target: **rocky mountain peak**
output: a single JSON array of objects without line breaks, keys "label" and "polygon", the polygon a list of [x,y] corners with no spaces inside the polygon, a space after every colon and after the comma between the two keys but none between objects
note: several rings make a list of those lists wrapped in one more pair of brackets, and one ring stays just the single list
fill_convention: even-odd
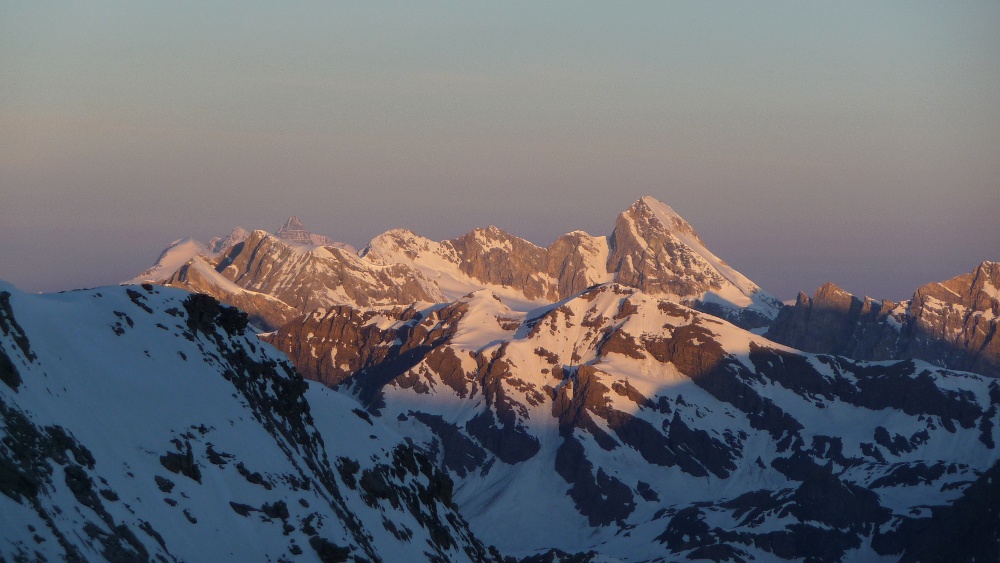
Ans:
[{"label": "rocky mountain peak", "polygon": [[157,283],[171,275],[196,256],[211,254],[210,250],[205,245],[190,237],[186,237],[175,241],[162,251],[155,264],[135,277],[122,283],[135,284],[153,282]]},{"label": "rocky mountain peak", "polygon": [[651,196],[644,196],[638,200],[622,214],[641,226],[641,230],[650,233],[656,229],[660,229],[690,238],[702,245],[704,244],[691,225],[672,208],[668,205]]},{"label": "rocky mountain peak", "polygon": [[245,241],[248,245],[253,246],[265,240],[271,239],[273,240],[277,239],[277,236],[266,231],[261,229],[255,229],[250,233]]},{"label": "rocky mountain peak", "polygon": [[1000,264],[988,261],[982,263],[971,272],[957,276],[941,282],[932,282],[918,288],[913,297],[912,302],[915,307],[922,307],[929,304],[936,309],[940,303],[948,305],[959,305],[963,307],[971,307],[978,311],[991,311],[995,315],[1000,313]]},{"label": "rocky mountain peak", "polygon": [[359,256],[372,263],[383,266],[399,262],[402,256],[409,261],[416,259],[422,253],[432,252],[440,245],[405,228],[396,228],[385,232],[372,239],[360,252]]},{"label": "rocky mountain peak", "polygon": [[797,307],[807,306],[811,305],[811,299],[809,295],[804,292],[798,292],[794,306]]},{"label": "rocky mountain peak", "polygon": [[[637,201],[619,216],[609,242],[607,271],[615,273],[615,281],[650,293],[675,296],[692,304],[697,301],[705,304],[705,310],[746,326],[763,325],[773,318],[780,306],[777,299],[761,291],[759,287],[708,250],[691,225],[670,207],[649,195]],[[753,307],[755,312],[753,319],[732,317],[727,311]]]},{"label": "rocky mountain peak", "polygon": [[1000,280],[1000,263],[987,261],[982,263],[973,273],[973,281],[972,285],[974,294],[980,299],[988,300],[992,301],[992,307],[994,314],[1000,314]]},{"label": "rocky mountain peak", "polygon": [[813,305],[829,302],[845,302],[849,303],[854,296],[839,286],[832,282],[827,282],[818,288],[813,299]]},{"label": "rocky mountain peak", "polygon": [[304,231],[304,225],[298,217],[293,215],[289,217],[283,225],[278,231],[278,234],[293,231]]},{"label": "rocky mountain peak", "polygon": [[956,288],[951,290],[958,292],[966,287],[965,278],[969,278],[967,285],[971,299],[975,301],[992,302],[995,307],[1000,301],[1000,263],[987,261],[982,263],[971,273],[963,276],[959,276],[943,283],[947,287],[954,284]]},{"label": "rocky mountain peak", "polygon": [[[348,246],[306,231],[301,219],[292,215],[275,234],[234,232],[229,241],[213,240],[213,247],[226,248],[223,256],[202,254],[221,277],[201,276],[206,283],[215,278],[218,289],[212,292],[206,284],[196,288],[230,299],[241,290],[268,294],[292,308],[305,312],[305,303],[366,305],[385,302],[394,295],[405,295],[420,300],[434,300],[446,294],[450,300],[485,286],[496,291],[517,308],[534,307],[569,297],[593,285],[614,281],[654,294],[668,296],[746,327],[762,326],[773,318],[781,304],[706,249],[694,229],[669,206],[647,195],[620,214],[612,236],[592,236],[582,231],[570,232],[544,248],[492,225],[471,231],[454,239],[436,242],[404,229],[393,229],[374,238],[360,254]],[[141,281],[185,283],[193,278],[171,276],[189,260],[190,254],[156,279],[145,277]],[[314,285],[321,297],[303,298],[304,287]],[[242,238],[243,244],[235,254],[231,251]],[[412,290],[398,291],[408,284]]]},{"label": "rocky mountain peak", "polygon": [[489,250],[495,248],[500,248],[504,250],[510,251],[514,245],[523,246],[538,247],[532,243],[526,240],[511,234],[498,227],[490,224],[487,228],[477,228],[457,239],[467,245],[469,242],[474,241],[485,250]]},{"label": "rocky mountain peak", "polygon": [[308,232],[305,231],[304,225],[300,219],[296,216],[290,216],[287,220],[276,233],[278,237],[289,242],[300,244],[310,244],[312,243]]},{"label": "rocky mountain peak", "polygon": [[289,243],[301,245],[308,245],[333,246],[347,250],[351,252],[355,252],[354,248],[344,243],[340,243],[326,236],[312,233],[306,231],[303,223],[298,217],[293,215],[289,218],[275,234],[279,238]]},{"label": "rocky mountain peak", "polygon": [[386,231],[371,239],[367,245],[361,250],[360,255],[364,257],[374,250],[385,250],[398,251],[403,249],[416,241],[419,236],[407,229],[401,228]]}]

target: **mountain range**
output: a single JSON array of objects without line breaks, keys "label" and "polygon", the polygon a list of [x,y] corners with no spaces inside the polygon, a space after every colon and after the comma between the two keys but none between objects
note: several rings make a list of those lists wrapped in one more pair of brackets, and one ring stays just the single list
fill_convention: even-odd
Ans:
[{"label": "mountain range", "polygon": [[300,224],[294,217],[275,235],[259,230],[248,233],[239,228],[213,249],[184,238],[165,250],[156,265],[128,283],[159,283],[213,294],[248,311],[256,322],[268,329],[278,328],[292,317],[323,307],[344,304],[363,307],[452,301],[472,291],[489,288],[516,309],[528,309],[573,296],[595,284],[615,282],[705,310],[749,328],[764,326],[777,315],[781,303],[709,251],[690,225],[666,204],[645,196],[620,215],[610,236],[592,236],[582,231],[568,232],[545,249],[494,227],[478,229],[455,239],[435,242],[403,229],[391,230],[375,238],[358,253],[345,246],[302,245],[302,234],[290,241],[286,228],[289,223]]},{"label": "mountain range", "polygon": [[[786,306],[709,251],[691,226],[666,204],[645,196],[620,214],[607,237],[572,231],[545,249],[491,226],[439,243],[401,229],[381,234],[359,251],[310,232],[294,217],[275,233],[239,229],[205,244],[184,238],[167,247],[154,266],[123,286],[40,297],[2,288],[0,373],[5,436],[0,453],[0,499],[13,525],[0,534],[4,554],[148,559],[493,560],[555,561],[995,560],[1000,552],[1000,452],[1000,344],[995,338],[1000,310],[1000,264],[986,261],[969,274],[920,288],[903,303],[857,298],[831,284]],[[200,554],[212,528],[227,538]]]},{"label": "mountain range", "polygon": [[207,293],[248,312],[255,325],[272,332],[300,315],[335,306],[375,308],[451,302],[471,292],[488,289],[514,310],[525,311],[574,296],[592,286],[613,282],[705,312],[789,346],[808,352],[834,354],[861,360],[919,359],[944,367],[989,375],[1000,373],[1000,264],[984,261],[970,273],[919,287],[909,301],[897,302],[856,297],[829,282],[810,297],[801,292],[794,305],[785,305],[708,250],[691,225],[665,204],[647,195],[619,215],[610,236],[592,236],[582,231],[567,233],[545,249],[491,226],[439,243],[399,228],[375,237],[359,252],[349,245],[307,232],[299,219],[292,217],[274,234],[240,228],[204,244],[187,237],[171,244],[152,267],[126,283],[156,283]]}]

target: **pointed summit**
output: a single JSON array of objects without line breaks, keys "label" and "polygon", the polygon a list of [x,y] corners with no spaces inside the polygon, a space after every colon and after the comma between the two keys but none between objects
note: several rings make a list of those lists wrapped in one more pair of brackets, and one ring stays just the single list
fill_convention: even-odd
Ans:
[{"label": "pointed summit", "polygon": [[293,215],[289,217],[283,225],[278,232],[287,231],[304,231],[304,225],[298,217]]},{"label": "pointed summit", "polygon": [[691,225],[676,212],[673,208],[651,196],[644,196],[638,200],[623,213],[637,222],[647,226],[657,225],[670,232],[692,239],[702,246],[705,245]]},{"label": "pointed summit", "polygon": [[289,217],[279,230],[275,234],[279,239],[292,244],[315,246],[313,245],[328,246],[333,246],[347,250],[352,253],[357,251],[349,245],[337,242],[330,238],[323,235],[314,234],[305,230],[303,222],[295,215]]},{"label": "pointed summit", "polygon": [[298,217],[293,215],[289,217],[279,230],[276,232],[276,236],[288,242],[300,244],[311,244],[308,233],[305,230],[304,225]]},{"label": "pointed summit", "polygon": [[759,287],[708,250],[691,225],[668,205],[650,196],[641,198],[620,215],[609,241],[607,271],[615,273],[616,282],[654,294],[672,295],[711,313],[726,318],[743,326],[762,326],[775,316],[780,305],[777,299],[761,291]]}]

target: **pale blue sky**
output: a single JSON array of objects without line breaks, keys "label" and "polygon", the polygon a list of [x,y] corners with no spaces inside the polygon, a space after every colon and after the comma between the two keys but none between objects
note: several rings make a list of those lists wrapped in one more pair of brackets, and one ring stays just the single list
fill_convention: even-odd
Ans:
[{"label": "pale blue sky", "polygon": [[690,221],[712,250],[781,299],[832,280],[857,293],[901,299],[922,283],[964,273],[983,260],[1000,258],[1000,2],[725,2],[295,3],[245,2],[0,2],[0,277],[33,292],[114,283],[148,267],[167,242],[189,234],[204,240],[238,226],[275,230],[289,214],[298,214],[310,229],[359,246],[388,228],[405,227],[439,240],[491,223],[544,246],[571,229],[607,235],[618,213],[646,193],[667,202]]}]

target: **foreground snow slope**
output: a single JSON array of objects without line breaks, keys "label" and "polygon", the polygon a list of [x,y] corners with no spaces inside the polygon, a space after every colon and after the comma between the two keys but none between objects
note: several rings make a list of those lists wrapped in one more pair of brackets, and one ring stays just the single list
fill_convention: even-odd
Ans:
[{"label": "foreground snow slope", "polygon": [[472,536],[451,502],[452,482],[403,438],[360,410],[352,399],[303,380],[282,355],[247,331],[247,316],[210,298],[164,287],[115,287],[48,295],[29,295],[0,283],[0,558],[15,560],[341,561],[349,557],[371,561],[486,560],[497,558]]}]

